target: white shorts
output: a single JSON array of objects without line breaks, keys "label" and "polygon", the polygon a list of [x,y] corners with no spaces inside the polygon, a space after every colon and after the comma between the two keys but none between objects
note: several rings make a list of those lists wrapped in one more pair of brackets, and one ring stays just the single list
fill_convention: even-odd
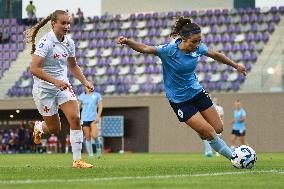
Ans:
[{"label": "white shorts", "polygon": [[77,100],[76,96],[73,91],[71,84],[67,89],[62,91],[58,89],[58,90],[45,89],[38,87],[33,87],[33,88],[32,92],[34,101],[39,112],[42,116],[50,116],[54,115],[58,113],[58,107],[62,104],[68,101],[73,100]]}]

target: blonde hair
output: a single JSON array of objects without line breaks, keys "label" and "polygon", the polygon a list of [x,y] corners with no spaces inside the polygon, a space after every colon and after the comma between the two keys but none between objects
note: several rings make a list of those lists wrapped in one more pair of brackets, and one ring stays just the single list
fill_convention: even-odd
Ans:
[{"label": "blonde hair", "polygon": [[35,42],[36,36],[40,29],[41,28],[45,25],[50,21],[52,21],[56,22],[58,15],[65,14],[69,14],[65,11],[61,10],[57,10],[45,18],[43,19],[35,25],[34,26],[30,28],[25,31],[24,32],[24,39],[25,43],[30,43],[32,44],[32,48],[31,53],[32,54],[35,52],[36,48]]}]

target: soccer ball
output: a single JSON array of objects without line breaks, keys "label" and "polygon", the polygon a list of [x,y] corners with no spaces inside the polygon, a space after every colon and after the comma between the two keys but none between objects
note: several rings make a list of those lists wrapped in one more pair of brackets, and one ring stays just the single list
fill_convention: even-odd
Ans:
[{"label": "soccer ball", "polygon": [[232,163],[234,167],[239,168],[244,168],[251,169],[255,165],[257,158],[255,151],[250,147],[246,145],[241,145],[235,149],[233,153],[233,157],[231,160]]}]

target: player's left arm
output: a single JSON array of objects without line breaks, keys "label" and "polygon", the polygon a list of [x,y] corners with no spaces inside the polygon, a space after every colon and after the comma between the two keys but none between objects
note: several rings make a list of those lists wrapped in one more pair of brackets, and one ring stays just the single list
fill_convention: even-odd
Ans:
[{"label": "player's left arm", "polygon": [[100,120],[103,108],[103,105],[102,100],[97,103],[98,111],[97,116],[95,121],[96,121],[97,124]]},{"label": "player's left arm", "polygon": [[240,121],[243,122],[246,120],[246,112],[244,111],[242,111],[242,116],[240,117]]},{"label": "player's left arm", "polygon": [[77,79],[84,85],[88,88],[92,89],[94,88],[92,84],[89,82],[88,82],[86,78],[83,74],[80,68],[77,64],[76,62],[76,58],[74,57],[69,57],[68,59],[68,63],[69,69],[76,79]]},{"label": "player's left arm", "polygon": [[234,67],[237,71],[241,73],[245,76],[247,75],[246,70],[246,69],[243,65],[235,63],[234,61],[230,59],[226,56],[223,54],[219,52],[217,52],[211,49],[209,49],[207,55],[209,57],[217,61],[230,66]]}]

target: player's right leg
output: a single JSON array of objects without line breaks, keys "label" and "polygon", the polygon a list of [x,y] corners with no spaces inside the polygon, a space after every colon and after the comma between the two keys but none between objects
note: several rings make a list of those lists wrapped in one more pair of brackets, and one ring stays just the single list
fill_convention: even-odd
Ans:
[{"label": "player's right leg", "polygon": [[203,140],[204,145],[205,149],[204,155],[207,157],[212,157],[213,153],[211,149],[211,147],[208,141],[207,140]]},{"label": "player's right leg", "polygon": [[86,141],[85,140],[86,144],[86,149],[89,157],[93,157],[94,155],[93,156],[93,151],[91,139],[91,133],[90,124],[89,122],[85,122],[84,120],[82,127],[85,137]]}]

